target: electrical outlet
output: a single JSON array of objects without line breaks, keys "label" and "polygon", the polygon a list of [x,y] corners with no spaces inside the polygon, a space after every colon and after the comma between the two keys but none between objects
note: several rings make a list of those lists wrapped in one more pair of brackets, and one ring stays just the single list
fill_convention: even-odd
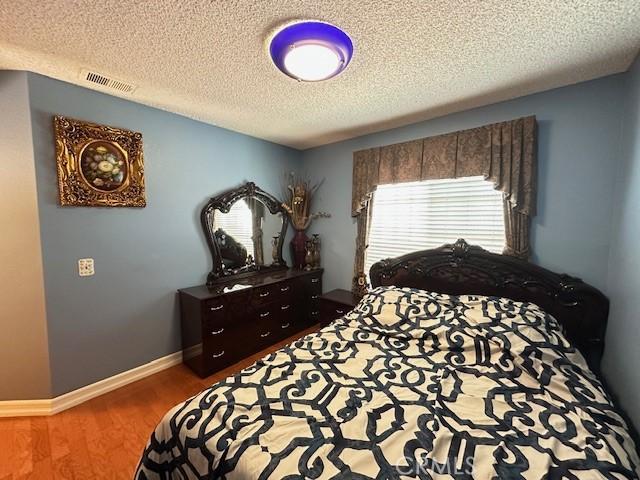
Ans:
[{"label": "electrical outlet", "polygon": [[78,272],[79,276],[93,276],[95,272],[94,269],[94,258],[84,258],[78,260]]}]

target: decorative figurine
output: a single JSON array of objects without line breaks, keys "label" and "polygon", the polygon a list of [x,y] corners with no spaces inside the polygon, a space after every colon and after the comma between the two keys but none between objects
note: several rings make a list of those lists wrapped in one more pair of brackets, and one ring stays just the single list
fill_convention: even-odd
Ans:
[{"label": "decorative figurine", "polygon": [[320,241],[319,234],[314,234],[312,235],[313,251],[313,264],[314,268],[320,268],[321,259],[320,250],[321,245]]},{"label": "decorative figurine", "polygon": [[278,247],[279,235],[275,235],[272,240],[272,255],[273,265],[278,265],[279,263]]},{"label": "decorative figurine", "polygon": [[312,241],[308,239],[305,243],[306,247],[305,261],[305,265],[304,269],[307,270],[312,270],[314,267],[314,245]]}]

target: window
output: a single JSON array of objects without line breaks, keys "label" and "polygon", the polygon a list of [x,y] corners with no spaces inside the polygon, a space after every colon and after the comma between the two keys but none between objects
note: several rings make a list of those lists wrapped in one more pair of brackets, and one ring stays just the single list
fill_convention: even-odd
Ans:
[{"label": "window", "polygon": [[252,237],[253,233],[252,222],[252,211],[244,200],[240,200],[233,204],[228,213],[224,214],[218,211],[214,217],[214,231],[220,228],[222,229],[235,240],[243,245],[247,251],[247,255],[254,255],[254,249]]},{"label": "window", "polygon": [[492,252],[501,253],[505,244],[505,236],[503,210],[503,194],[493,188],[492,184],[480,176],[455,179],[434,180],[378,186],[372,199],[372,215],[365,261],[365,272],[369,272],[371,266],[381,259],[399,256],[414,251],[438,247],[446,243],[452,243],[461,238],[465,239],[468,243],[478,245]]}]

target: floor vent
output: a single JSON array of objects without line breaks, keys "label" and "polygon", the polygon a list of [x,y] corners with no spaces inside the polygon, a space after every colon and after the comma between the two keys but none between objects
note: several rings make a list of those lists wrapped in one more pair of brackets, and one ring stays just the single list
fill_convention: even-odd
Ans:
[{"label": "floor vent", "polygon": [[108,89],[115,90],[122,93],[131,93],[136,89],[135,85],[119,80],[94,72],[87,70],[83,70],[81,74],[83,79],[94,84],[96,84]]}]

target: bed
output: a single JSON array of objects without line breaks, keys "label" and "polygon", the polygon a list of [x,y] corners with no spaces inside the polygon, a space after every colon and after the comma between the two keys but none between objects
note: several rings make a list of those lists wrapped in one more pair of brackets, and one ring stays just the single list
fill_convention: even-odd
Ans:
[{"label": "bed", "polygon": [[243,371],[216,384],[169,411],[152,434],[135,475],[136,480],[169,479],[301,479],[518,478],[625,479],[638,478],[638,455],[626,422],[613,405],[597,376],[608,312],[608,300],[599,291],[576,278],[560,275],[523,261],[491,253],[461,242],[376,263],[371,270],[372,291],[350,312],[318,332],[305,337],[268,356]]}]

